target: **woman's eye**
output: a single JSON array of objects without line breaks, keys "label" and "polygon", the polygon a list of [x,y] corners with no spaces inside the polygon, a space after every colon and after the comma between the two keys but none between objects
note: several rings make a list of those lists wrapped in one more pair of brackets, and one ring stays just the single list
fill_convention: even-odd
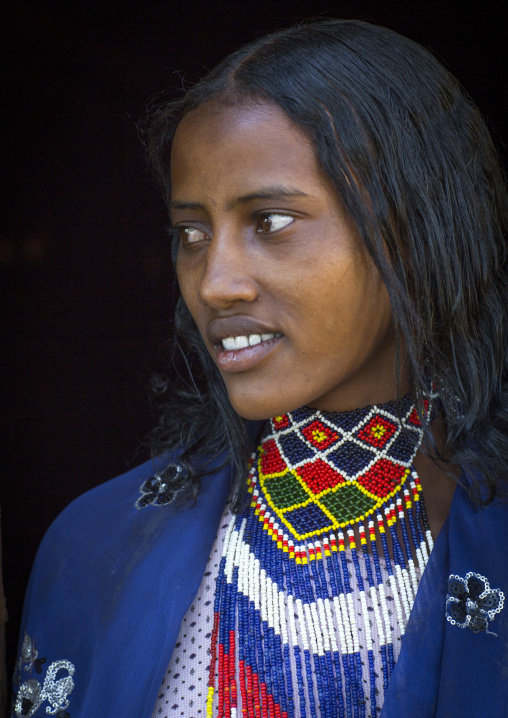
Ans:
[{"label": "woman's eye", "polygon": [[259,219],[259,227],[258,231],[265,232],[274,232],[288,226],[292,222],[294,218],[288,215],[274,213],[262,216]]},{"label": "woman's eye", "polygon": [[192,244],[203,240],[207,238],[207,235],[203,231],[193,227],[177,227],[178,232],[182,240],[186,244]]}]

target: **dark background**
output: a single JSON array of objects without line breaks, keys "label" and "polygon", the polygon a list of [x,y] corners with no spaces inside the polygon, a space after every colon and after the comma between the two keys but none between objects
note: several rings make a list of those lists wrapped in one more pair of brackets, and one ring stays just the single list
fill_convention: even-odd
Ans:
[{"label": "dark background", "polygon": [[2,100],[5,108],[3,213],[1,217],[0,262],[4,305],[1,368],[3,399],[1,409],[1,493],[4,576],[8,611],[8,673],[12,671],[24,590],[38,543],[52,520],[78,494],[134,465],[147,455],[140,447],[154,419],[149,409],[148,386],[151,373],[167,364],[167,339],[170,333],[173,282],[163,205],[146,168],[136,128],[148,99],[162,90],[181,86],[183,80],[195,80],[230,51],[249,40],[299,20],[317,15],[362,19],[391,27],[430,48],[463,83],[489,120],[504,161],[506,129],[506,36],[499,3],[355,2],[335,0],[288,2],[224,2],[191,0],[158,2],[44,2],[7,2],[3,14]]}]

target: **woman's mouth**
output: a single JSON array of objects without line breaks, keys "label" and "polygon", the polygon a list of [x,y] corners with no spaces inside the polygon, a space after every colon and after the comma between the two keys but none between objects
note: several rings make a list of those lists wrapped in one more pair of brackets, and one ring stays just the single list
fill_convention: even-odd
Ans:
[{"label": "woman's mouth", "polygon": [[230,336],[222,339],[220,344],[215,344],[217,361],[219,368],[224,371],[233,373],[245,371],[252,368],[260,362],[279,343],[283,336],[281,333],[268,333],[266,334],[254,334],[235,336]]}]

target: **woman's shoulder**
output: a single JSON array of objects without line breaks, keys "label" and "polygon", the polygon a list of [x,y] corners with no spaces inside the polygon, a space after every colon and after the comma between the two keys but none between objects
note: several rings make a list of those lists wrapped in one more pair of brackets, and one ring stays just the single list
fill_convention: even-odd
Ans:
[{"label": "woman's shoulder", "polygon": [[[80,565],[88,563],[88,557],[106,553],[111,556],[115,556],[115,551],[124,553],[138,545],[142,539],[153,541],[171,533],[178,515],[193,511],[195,501],[175,502],[165,483],[169,474],[177,475],[185,470],[179,459],[181,452],[177,450],[155,457],[136,466],[124,473],[89,490],[72,501],[57,517],[48,530],[39,548],[37,564],[47,565],[46,557],[51,556],[53,565],[58,565],[58,557],[63,556],[62,563],[68,566],[70,561],[79,561]],[[204,477],[197,503],[202,503],[218,492],[222,493],[222,487],[229,484],[229,466],[219,459],[211,463],[209,476]]]},{"label": "woman's shoulder", "polygon": [[165,456],[155,459],[150,459],[109,480],[94,487],[75,498],[56,518],[48,530],[48,534],[62,534],[68,531],[75,533],[84,530],[87,526],[96,530],[101,524],[111,522],[111,517],[120,515],[124,518],[129,515],[135,515],[135,512],[151,501],[156,501],[160,494],[160,481],[158,477],[160,472],[171,463],[178,467],[178,461],[176,456]]},{"label": "woman's shoulder", "polygon": [[[43,538],[38,550],[31,577],[41,580],[44,585],[51,580],[57,581],[78,571],[85,572],[94,570],[94,563],[100,555],[104,566],[114,559],[115,552],[133,545],[135,530],[142,531],[144,524],[153,517],[146,515],[150,511],[141,507],[142,498],[148,496],[155,498],[156,490],[147,495],[146,487],[157,481],[158,471],[171,460],[166,457],[158,461],[149,460],[112,479],[100,484],[77,497],[56,517]],[[161,509],[169,508],[161,505]]]},{"label": "woman's shoulder", "polygon": [[[153,643],[145,639],[156,636],[162,646],[174,645],[180,622],[198,588],[228,493],[230,473],[227,464],[216,464],[216,469],[205,476],[196,502],[178,506],[167,499],[161,478],[170,470],[183,470],[176,455],[167,455],[159,459],[146,462],[78,497],[55,520],[42,541],[33,569],[26,597],[22,629],[21,655],[15,680],[16,685],[23,683],[18,696],[41,683],[40,677],[34,674],[32,662],[23,660],[25,645],[35,647],[50,663],[49,671],[60,665],[68,671],[65,698],[72,692],[73,704],[80,715],[102,715],[104,706],[99,708],[100,701],[116,702],[119,696],[111,696],[111,684],[124,687],[115,692],[128,696],[132,686],[131,672],[124,673],[122,661],[111,664],[111,656],[120,655],[119,646],[126,645],[145,655],[142,672],[136,663],[137,683],[142,687],[135,695],[143,703],[145,687],[155,680],[152,693],[158,689],[169,658],[163,651],[160,666],[153,669]],[[108,715],[143,714],[139,706],[130,711],[105,710]],[[71,679],[75,671],[80,681]]]},{"label": "woman's shoulder", "polygon": [[[81,596],[85,585],[94,596],[107,595],[112,584],[122,576],[120,584],[139,571],[152,570],[153,566],[164,563],[176,545],[189,539],[192,531],[199,534],[202,525],[221,512],[228,494],[229,472],[227,465],[204,480],[197,501],[178,505],[168,500],[160,473],[169,466],[176,471],[180,468],[177,455],[169,454],[154,460],[147,461],[119,476],[94,488],[75,499],[55,520],[42,540],[33,567],[28,595],[40,605],[55,604],[55,593],[62,591],[65,596],[72,585]],[[73,606],[80,602],[73,599]]]}]

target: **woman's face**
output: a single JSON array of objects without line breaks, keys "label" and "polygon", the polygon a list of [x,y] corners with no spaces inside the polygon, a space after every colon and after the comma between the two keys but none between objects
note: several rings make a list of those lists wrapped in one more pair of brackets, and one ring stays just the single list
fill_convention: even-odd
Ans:
[{"label": "woman's face", "polygon": [[181,237],[177,257],[177,273],[182,296],[225,383],[234,409],[244,418],[266,419],[306,405],[327,411],[343,411],[392,399],[397,395],[394,371],[394,344],[390,304],[385,287],[358,234],[357,228],[319,165],[311,141],[278,107],[266,104],[228,107],[211,101],[186,115],[177,128],[172,151],[172,191],[171,218]]}]

